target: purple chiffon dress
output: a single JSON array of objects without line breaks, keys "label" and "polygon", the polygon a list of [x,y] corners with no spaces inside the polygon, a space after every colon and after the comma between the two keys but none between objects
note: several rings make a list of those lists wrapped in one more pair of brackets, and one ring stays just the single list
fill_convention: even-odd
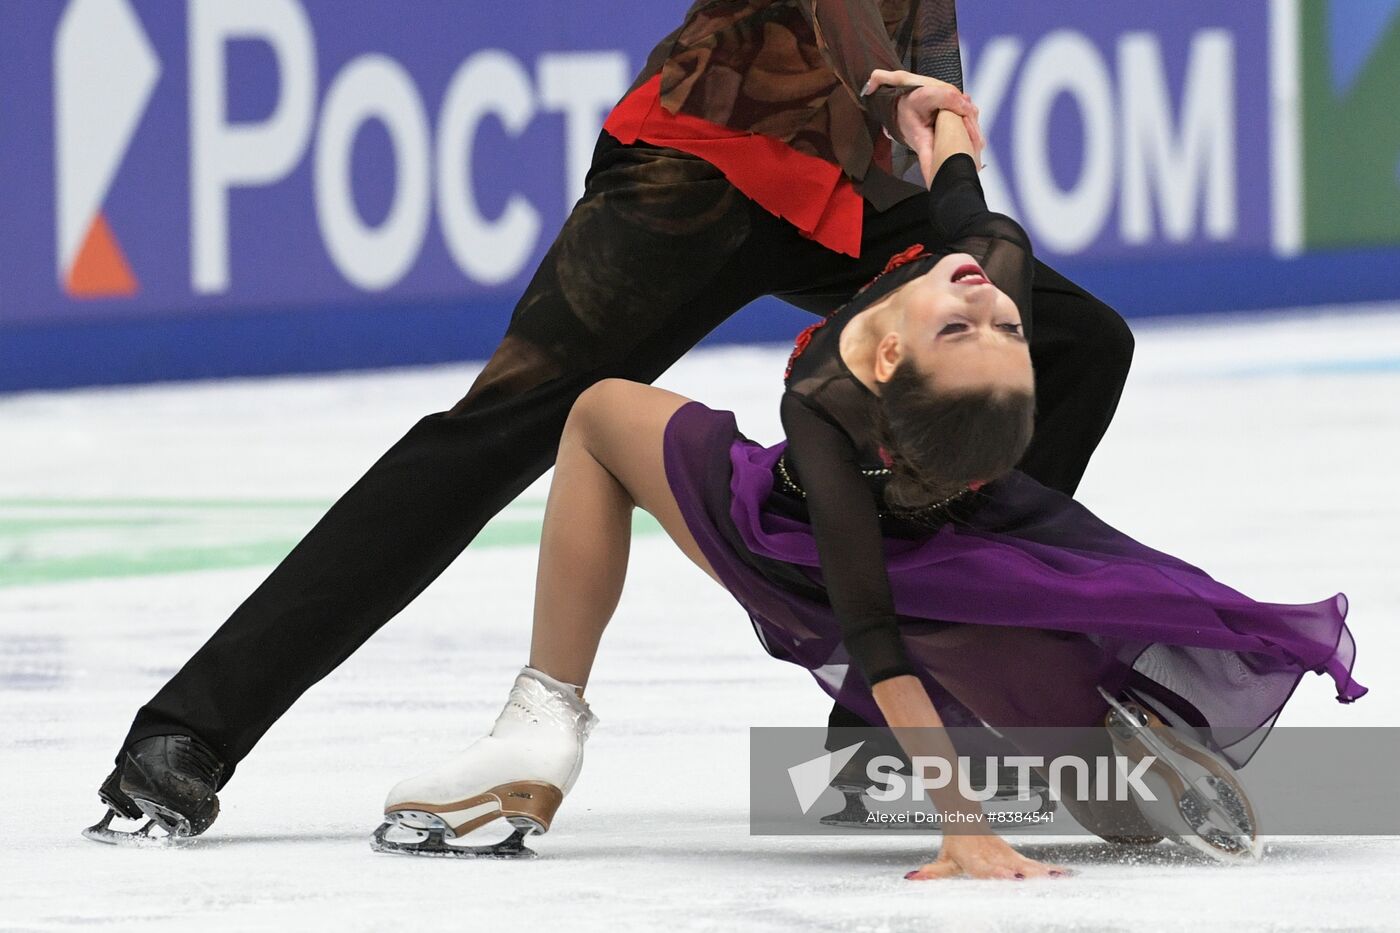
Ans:
[{"label": "purple chiffon dress", "polygon": [[[1206,727],[1212,744],[1239,766],[1251,755],[1306,672],[1329,675],[1341,702],[1352,702],[1367,691],[1350,676],[1356,648],[1345,622],[1348,601],[1341,594],[1315,603],[1297,605],[1257,602],[1182,561],[1148,547],[1105,524],[1079,503],[1017,472],[980,490],[981,502],[966,521],[950,522],[924,539],[886,539],[886,562],[905,649],[940,707],[966,712],[927,672],[935,668],[937,622],[990,627],[1035,628],[1084,635],[1099,651],[1098,675],[1108,690],[1128,689],[1193,725]],[[750,616],[763,647],[773,656],[808,668],[828,694],[875,725],[883,722],[865,678],[853,673],[836,616],[828,602],[776,580],[765,568],[775,563],[799,570],[819,589],[823,578],[810,526],[771,507],[777,463],[787,444],[764,447],[740,435],[733,414],[690,402],[674,415],[665,433],[664,456],[668,480],[690,530],[721,580]],[[995,689],[1015,693],[1041,658],[1011,655],[977,674]],[[1085,725],[1036,720],[1032,711],[1018,726]]]}]

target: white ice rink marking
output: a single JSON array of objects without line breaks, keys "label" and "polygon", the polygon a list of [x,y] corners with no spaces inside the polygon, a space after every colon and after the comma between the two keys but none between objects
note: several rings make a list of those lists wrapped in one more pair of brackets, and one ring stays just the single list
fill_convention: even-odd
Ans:
[{"label": "white ice rink marking", "polygon": [[[1075,865],[1080,875],[1059,883],[905,883],[900,876],[932,852],[932,839],[750,838],[747,827],[747,726],[819,724],[827,705],[804,671],[768,659],[757,646],[741,611],[657,536],[638,539],[627,591],[589,693],[601,719],[583,776],[531,863],[462,863],[371,855],[367,843],[390,784],[477,736],[493,717],[526,650],[534,551],[529,545],[470,550],[443,578],[273,729],[223,795],[224,811],[209,836],[180,851],[114,850],[79,839],[78,830],[101,815],[94,792],[133,713],[266,573],[266,566],[5,586],[0,599],[0,930],[80,927],[224,930],[307,928],[373,930],[404,926],[480,929],[1171,930],[1386,930],[1400,928],[1400,846],[1393,840],[1308,839],[1279,843],[1259,867],[1220,870],[1162,846],[1128,864],[1107,847],[1083,840],[1029,850]],[[1400,370],[1381,361],[1400,358],[1400,308],[1357,313],[1237,319],[1237,324],[1138,325],[1139,356],[1119,414],[1083,485],[1080,498],[1110,521],[1261,598],[1304,601],[1346,590],[1361,654],[1356,675],[1373,693],[1352,707],[1337,706],[1323,678],[1306,679],[1284,717],[1285,725],[1397,725],[1400,707],[1388,679],[1400,666],[1400,486]],[[293,503],[307,523],[418,417],[459,397],[475,369],[459,365],[403,372],[37,394],[0,399],[0,502],[189,500]],[[741,427],[764,442],[779,437],[776,406],[785,347],[697,352],[663,379],[665,386],[738,413]],[[19,549],[42,546],[12,528],[0,537],[0,560],[33,559]]]}]

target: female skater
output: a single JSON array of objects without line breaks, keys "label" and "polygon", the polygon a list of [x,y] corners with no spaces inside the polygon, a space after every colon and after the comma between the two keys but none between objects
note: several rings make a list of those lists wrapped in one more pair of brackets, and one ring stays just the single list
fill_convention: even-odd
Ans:
[{"label": "female skater", "polygon": [[[788,443],[765,449],[739,436],[733,417],[665,391],[619,380],[606,380],[581,395],[564,430],[542,538],[530,659],[492,731],[452,762],[399,784],[389,794],[378,847],[438,854],[500,854],[444,844],[501,816],[521,830],[545,831],[580,770],[583,741],[596,720],[581,695],[625,577],[632,507],[648,510],[691,559],[740,600],[771,655],[808,667],[828,694],[871,722],[890,725],[911,754],[947,753],[933,736],[944,708],[966,709],[992,727],[1102,725],[1119,698],[1170,711],[1196,727],[1230,760],[1240,764],[1306,670],[1327,670],[1345,702],[1365,693],[1349,676],[1353,646],[1343,620],[1343,597],[1301,607],[1257,603],[1109,528],[1067,497],[1012,471],[1032,436],[1033,384],[1028,348],[1031,251],[1021,228],[985,207],[964,122],[946,110],[936,117],[933,146],[923,164],[937,250],[907,249],[846,306],[800,336],[787,373],[781,412]],[[1064,873],[1023,856],[982,828],[945,834],[939,858],[908,877],[1030,877]],[[1166,827],[1154,813],[1073,811],[1105,837],[1154,842]],[[1257,854],[1256,840],[1221,837],[1186,840],[1221,853]],[[1207,755],[1204,766],[1217,779],[1231,783],[1228,765]],[[921,83],[914,75],[876,72],[875,83]],[[941,810],[970,810],[955,794],[934,800]],[[389,838],[405,830],[424,841],[405,845]],[[1210,738],[1222,725],[1237,729],[1228,741]],[[1173,739],[1189,758],[1204,750]]]}]

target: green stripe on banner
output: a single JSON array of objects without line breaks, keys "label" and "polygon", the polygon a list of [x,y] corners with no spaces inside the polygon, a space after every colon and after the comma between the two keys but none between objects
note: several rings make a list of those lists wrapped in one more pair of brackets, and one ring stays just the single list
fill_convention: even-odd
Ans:
[{"label": "green stripe on banner", "polygon": [[1396,118],[1397,90],[1400,86],[1400,5],[1392,0],[1300,0],[1301,126],[1303,153],[1303,244],[1310,248],[1373,247],[1400,244],[1400,119]]},{"label": "green stripe on banner", "polygon": [[[101,499],[0,499],[0,588],[19,586],[276,565],[330,506],[323,501],[250,499]],[[510,507],[485,526],[471,547],[536,546],[539,540],[544,503],[524,500]],[[660,525],[640,509],[634,515],[634,535],[660,534]]]}]

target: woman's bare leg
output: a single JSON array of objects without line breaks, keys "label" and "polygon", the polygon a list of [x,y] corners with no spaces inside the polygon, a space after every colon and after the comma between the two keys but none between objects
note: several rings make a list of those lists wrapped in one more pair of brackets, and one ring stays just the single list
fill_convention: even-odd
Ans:
[{"label": "woman's bare leg", "polygon": [[616,608],[625,578],[630,547],[632,510],[638,506],[650,513],[690,559],[709,574],[715,576],[685,523],[666,478],[663,455],[664,431],[673,414],[689,400],[675,393],[614,378],[600,382],[583,393],[572,408],[563,433],[545,515],[537,577],[530,665],[567,684],[586,685],[603,631]]}]

